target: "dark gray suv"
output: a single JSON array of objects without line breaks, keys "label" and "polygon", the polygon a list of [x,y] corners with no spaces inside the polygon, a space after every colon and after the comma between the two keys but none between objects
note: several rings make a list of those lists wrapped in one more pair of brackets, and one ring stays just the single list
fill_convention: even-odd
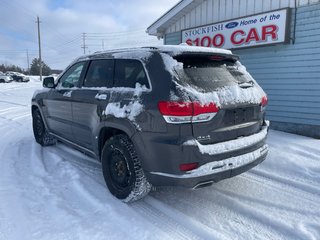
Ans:
[{"label": "dark gray suv", "polygon": [[210,185],[214,182],[237,175],[257,165],[266,158],[268,148],[265,142],[268,130],[268,123],[265,119],[265,110],[267,103],[267,96],[239,61],[237,57],[227,50],[185,46],[158,46],[115,50],[96,53],[78,58],[55,80],[51,78],[45,78],[43,83],[44,89],[35,93],[32,99],[33,130],[36,141],[43,146],[55,144],[59,140],[101,161],[105,181],[111,193],[118,198],[126,202],[134,201],[146,195],[153,186],[182,186],[190,188],[197,188]]}]

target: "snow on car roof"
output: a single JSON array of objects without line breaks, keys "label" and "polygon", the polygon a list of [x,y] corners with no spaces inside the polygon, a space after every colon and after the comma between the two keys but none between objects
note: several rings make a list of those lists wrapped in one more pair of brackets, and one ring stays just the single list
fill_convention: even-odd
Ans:
[{"label": "snow on car roof", "polygon": [[139,58],[139,56],[145,57],[148,52],[162,52],[167,53],[173,56],[179,55],[183,53],[197,53],[220,54],[225,54],[230,55],[233,53],[229,50],[217,48],[213,48],[193,46],[189,46],[185,44],[179,45],[168,45],[154,46],[150,46],[130,48],[125,48],[110,50],[103,51],[99,51],[89,55],[82,56],[76,60],[86,60],[94,58],[107,57],[118,57],[120,54],[122,58],[126,56],[129,57],[134,53],[135,58]]},{"label": "snow on car roof", "polygon": [[173,54],[174,55],[178,55],[182,53],[186,53],[190,52],[195,53],[214,53],[227,54],[231,54],[233,53],[229,50],[217,48],[200,47],[196,46],[190,46],[186,44],[183,44],[179,45],[169,45],[157,46],[156,48],[161,51],[165,52],[169,52]]}]

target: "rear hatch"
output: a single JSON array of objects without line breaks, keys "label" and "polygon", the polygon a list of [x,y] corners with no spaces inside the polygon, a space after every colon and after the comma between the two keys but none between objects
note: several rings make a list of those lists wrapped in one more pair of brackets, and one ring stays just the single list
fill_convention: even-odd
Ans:
[{"label": "rear hatch", "polygon": [[210,144],[229,140],[253,134],[259,131],[263,122],[263,114],[261,110],[261,101],[265,94],[251,76],[240,63],[237,57],[232,55],[217,54],[213,55],[189,53],[172,57],[176,60],[176,64],[173,68],[173,80],[175,87],[174,91],[176,95],[182,97],[184,101],[190,101],[194,103],[194,112],[196,106],[204,106],[206,110],[201,109],[197,112],[206,112],[207,107],[213,104],[218,108],[212,119],[210,116],[206,121],[204,118],[195,118],[192,122],[193,136],[202,144]]}]

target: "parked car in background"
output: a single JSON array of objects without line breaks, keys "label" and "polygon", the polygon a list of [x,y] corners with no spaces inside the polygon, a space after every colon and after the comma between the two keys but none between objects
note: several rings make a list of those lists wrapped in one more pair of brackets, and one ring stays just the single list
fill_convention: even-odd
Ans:
[{"label": "parked car in background", "polygon": [[146,195],[152,186],[181,186],[191,188],[200,188],[221,180],[232,177],[248,170],[260,163],[266,158],[268,151],[266,140],[268,129],[268,122],[264,120],[267,101],[267,95],[241,64],[238,57],[227,50],[184,46],[161,46],[118,50],[97,53],[77,59],[54,81],[54,77],[44,78],[43,85],[46,89],[36,92],[32,99],[33,130],[36,141],[43,146],[52,145],[58,140],[92,156],[101,161],[104,178],[111,193],[118,198],[126,202],[134,201]]},{"label": "parked car in background", "polygon": [[10,76],[6,75],[2,73],[0,73],[0,83],[8,83],[13,81],[13,78]]},{"label": "parked car in background", "polygon": [[14,81],[19,82],[28,82],[30,81],[29,77],[28,77],[25,75],[21,73],[15,72],[6,72],[6,76],[7,75],[12,77]]}]

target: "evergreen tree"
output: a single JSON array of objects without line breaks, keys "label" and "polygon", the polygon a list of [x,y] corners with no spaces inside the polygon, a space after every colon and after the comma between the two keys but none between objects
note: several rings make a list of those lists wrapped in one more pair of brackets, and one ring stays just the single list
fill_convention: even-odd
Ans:
[{"label": "evergreen tree", "polygon": [[[34,58],[32,61],[30,68],[30,74],[33,75],[39,75],[40,73],[40,66],[39,64],[40,62],[38,58]],[[46,64],[42,61],[42,75],[47,76],[45,75],[50,75],[51,73],[51,68]]]},{"label": "evergreen tree", "polygon": [[0,64],[0,71],[4,73],[8,71],[10,71],[22,73],[26,73],[26,71],[24,71],[21,67],[14,65]]}]

